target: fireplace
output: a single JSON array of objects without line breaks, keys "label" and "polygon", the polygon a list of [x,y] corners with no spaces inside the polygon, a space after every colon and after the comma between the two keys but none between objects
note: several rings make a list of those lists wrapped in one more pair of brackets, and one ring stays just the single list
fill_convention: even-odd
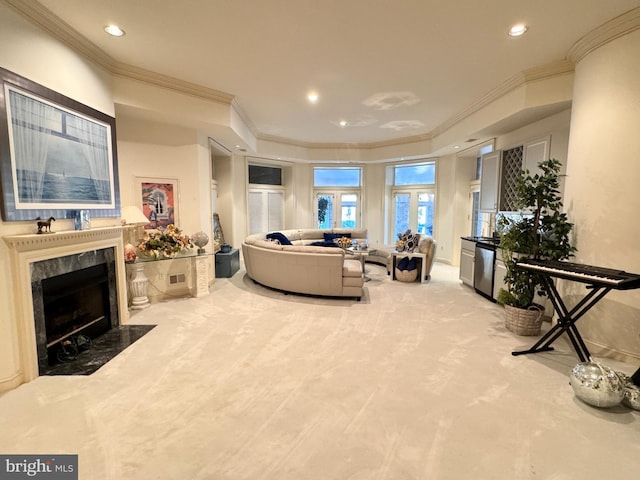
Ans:
[{"label": "fireplace", "polygon": [[119,325],[115,271],[114,248],[108,248],[34,262],[31,266],[31,283],[39,375],[45,374],[48,367],[60,361],[58,353],[63,346],[78,339],[80,335],[94,339]]},{"label": "fireplace", "polygon": [[[88,296],[103,298],[93,302],[104,307],[104,312],[88,323],[94,322],[97,329],[110,329],[101,339],[119,331],[122,325],[128,326],[127,291],[121,226],[107,226],[78,231],[60,231],[50,234],[25,234],[2,237],[8,247],[13,281],[14,331],[15,339],[12,343],[15,349],[14,375],[0,381],[0,392],[14,388],[21,383],[30,381],[41,375],[42,366],[49,363],[49,349],[56,340],[51,335],[48,341],[45,318],[45,302],[43,294],[43,281],[46,289],[50,278],[60,277],[51,281],[56,296],[55,286],[59,281],[67,282],[65,275],[73,272],[90,269],[86,274],[91,278],[106,276],[106,284],[101,280],[91,287],[91,291],[78,294],[81,299]],[[57,318],[56,323],[76,325],[75,321],[67,322]],[[89,312],[93,312],[95,306],[85,307]],[[86,315],[77,311],[76,319]],[[64,290],[72,290],[77,287],[67,286]],[[74,302],[77,300],[65,300],[60,303]],[[58,326],[53,331],[63,328]],[[98,320],[102,315],[106,318]]]}]

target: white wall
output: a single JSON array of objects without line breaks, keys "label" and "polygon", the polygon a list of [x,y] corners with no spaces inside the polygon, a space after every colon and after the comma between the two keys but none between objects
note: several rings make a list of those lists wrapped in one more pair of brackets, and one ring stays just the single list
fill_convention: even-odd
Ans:
[{"label": "white wall", "polygon": [[171,125],[161,124],[119,116],[117,125],[118,135],[118,152],[120,169],[121,205],[141,205],[140,194],[136,188],[136,177],[166,178],[178,181],[177,225],[187,234],[192,234],[198,231],[210,231],[210,169],[207,140],[200,137],[196,131]]},{"label": "white wall", "polygon": [[[640,150],[640,54],[640,31],[636,31],[609,43],[587,55],[577,65],[565,192],[565,202],[570,218],[575,224],[575,237],[578,250],[576,260],[588,264],[619,269],[640,274],[640,257],[637,244],[640,237],[640,223],[637,218],[640,207],[640,162],[637,157]],[[580,329],[586,339],[600,347],[592,348],[592,354],[613,351],[640,359],[640,290],[612,291],[580,323]],[[577,284],[565,284],[565,291],[579,298],[585,293]]]},{"label": "white wall", "polygon": [[[0,3],[0,66],[92,107],[109,115],[113,115],[114,107],[111,97],[109,76],[105,72],[80,58],[72,51],[33,27],[4,4]],[[15,327],[15,287],[12,280],[8,248],[4,242],[0,242],[0,304],[2,308],[0,314],[0,392],[14,387],[23,381],[17,349],[17,333]],[[30,233],[34,233],[34,222],[0,222],[0,236]],[[59,230],[73,229],[72,220],[60,220],[56,221],[55,228]],[[92,219],[92,225],[119,224],[119,219]]]}]

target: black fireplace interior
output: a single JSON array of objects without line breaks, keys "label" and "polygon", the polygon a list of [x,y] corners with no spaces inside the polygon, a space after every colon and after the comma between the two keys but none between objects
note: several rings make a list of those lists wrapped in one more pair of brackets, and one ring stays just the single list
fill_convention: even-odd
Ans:
[{"label": "black fireplace interior", "polygon": [[110,328],[109,284],[106,264],[101,264],[53,277],[47,278],[42,281],[42,290],[44,309],[48,364],[52,365],[58,362],[58,351],[67,342],[77,341],[78,335],[83,335],[93,339],[107,332]]}]

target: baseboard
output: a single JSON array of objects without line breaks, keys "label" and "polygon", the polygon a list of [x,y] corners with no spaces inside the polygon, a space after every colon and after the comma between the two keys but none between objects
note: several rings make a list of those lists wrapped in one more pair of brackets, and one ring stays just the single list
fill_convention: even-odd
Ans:
[{"label": "baseboard", "polygon": [[6,378],[0,379],[0,394],[7,392],[16,388],[24,382],[23,377],[23,371],[19,371]]}]

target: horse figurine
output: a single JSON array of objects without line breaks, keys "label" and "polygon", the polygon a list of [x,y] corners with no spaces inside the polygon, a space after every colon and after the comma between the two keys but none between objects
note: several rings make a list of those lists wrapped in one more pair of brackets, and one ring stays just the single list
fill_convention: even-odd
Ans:
[{"label": "horse figurine", "polygon": [[51,222],[56,220],[55,219],[54,217],[49,217],[49,219],[45,221],[40,219],[42,218],[37,216],[36,220],[38,220],[37,225],[38,228],[37,232],[38,234],[47,233],[51,233]]}]

